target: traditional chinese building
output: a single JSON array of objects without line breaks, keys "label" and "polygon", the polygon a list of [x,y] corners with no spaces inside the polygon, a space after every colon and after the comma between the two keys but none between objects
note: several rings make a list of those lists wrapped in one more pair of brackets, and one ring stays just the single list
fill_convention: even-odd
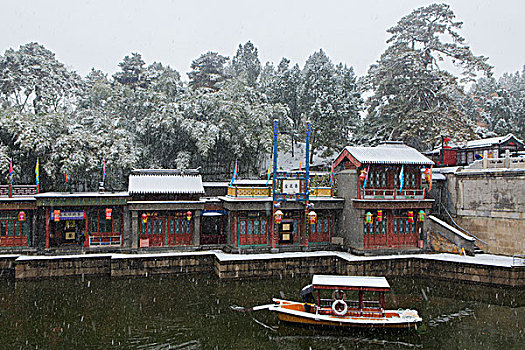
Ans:
[{"label": "traditional chinese building", "polygon": [[522,140],[517,139],[512,133],[504,136],[468,141],[463,144],[450,144],[450,138],[443,138],[442,145],[424,154],[432,159],[437,166],[466,166],[471,164],[476,160],[482,159],[485,153],[489,159],[503,158],[507,150],[512,155],[516,155],[520,152],[525,150],[525,146]]},{"label": "traditional chinese building", "polygon": [[375,147],[345,147],[333,163],[337,173],[338,192],[346,200],[340,227],[340,234],[344,241],[344,246],[357,251],[366,251],[388,249],[413,249],[423,247],[422,227],[426,210],[432,206],[433,200],[426,197],[426,191],[422,182],[422,169],[435,163],[414,149],[399,142],[391,142]]},{"label": "traditional chinese building", "polygon": [[39,216],[45,236],[41,235],[37,237],[35,244],[46,249],[63,249],[74,250],[81,247],[88,248],[120,248],[125,246],[126,217],[127,209],[126,204],[128,196],[128,192],[79,192],[75,193],[61,192],[47,192],[35,195]]},{"label": "traditional chinese building", "polygon": [[131,214],[131,247],[135,248],[187,246],[196,246],[200,245],[201,214],[205,207],[206,201],[200,198],[205,194],[201,177],[197,170],[178,170],[161,169],[157,170],[134,170],[129,178],[129,191],[130,199],[127,204]]},{"label": "traditional chinese building", "polygon": [[32,185],[2,185],[0,188],[0,248],[14,249],[27,248],[33,246],[34,235],[36,224],[36,203],[35,196],[37,192],[37,187]]}]

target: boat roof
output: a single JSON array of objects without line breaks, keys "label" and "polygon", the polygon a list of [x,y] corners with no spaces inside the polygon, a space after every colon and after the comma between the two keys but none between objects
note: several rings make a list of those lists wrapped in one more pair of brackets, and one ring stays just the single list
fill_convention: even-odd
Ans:
[{"label": "boat roof", "polygon": [[385,277],[354,276],[325,275],[314,275],[312,281],[314,289],[326,289],[335,288],[357,290],[389,290],[390,286]]}]

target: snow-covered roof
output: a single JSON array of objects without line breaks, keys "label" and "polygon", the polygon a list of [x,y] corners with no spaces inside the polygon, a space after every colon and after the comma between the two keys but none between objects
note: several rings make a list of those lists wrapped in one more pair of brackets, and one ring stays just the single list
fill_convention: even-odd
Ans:
[{"label": "snow-covered roof", "polygon": [[128,189],[130,194],[164,193],[177,194],[204,194],[204,188],[202,183],[202,179],[200,175],[135,175],[131,174],[129,178],[129,185]]},{"label": "snow-covered roof", "polygon": [[358,288],[377,288],[388,289],[391,287],[385,277],[352,276],[324,275],[314,275],[312,281],[314,288],[325,287],[335,287]]},{"label": "snow-covered roof", "polygon": [[82,198],[105,197],[128,197],[128,192],[75,192],[71,193],[67,192],[46,192],[40,193],[35,195],[35,198],[75,198],[79,197]]},{"label": "snow-covered roof", "polygon": [[365,163],[398,164],[432,165],[435,163],[415,149],[403,144],[384,144],[374,147],[352,147],[348,146],[344,149],[349,152],[355,159],[361,163]]},{"label": "snow-covered roof", "polygon": [[474,148],[491,146],[491,145],[504,143],[505,142],[512,138],[514,138],[521,143],[523,143],[524,142],[518,139],[511,133],[504,136],[502,136],[489,138],[478,140],[467,141],[464,147],[465,148]]}]

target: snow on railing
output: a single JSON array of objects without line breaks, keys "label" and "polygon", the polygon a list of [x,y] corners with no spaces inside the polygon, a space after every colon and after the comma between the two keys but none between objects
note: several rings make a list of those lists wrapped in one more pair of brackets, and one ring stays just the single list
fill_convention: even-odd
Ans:
[{"label": "snow on railing", "polygon": [[0,185],[0,197],[16,197],[29,196],[33,196],[37,194],[37,186],[35,185],[12,185],[10,191],[10,185]]},{"label": "snow on railing", "polygon": [[407,189],[401,191],[397,189],[364,189],[360,188],[358,198],[361,199],[386,200],[391,200],[414,199],[425,199],[425,189]]}]

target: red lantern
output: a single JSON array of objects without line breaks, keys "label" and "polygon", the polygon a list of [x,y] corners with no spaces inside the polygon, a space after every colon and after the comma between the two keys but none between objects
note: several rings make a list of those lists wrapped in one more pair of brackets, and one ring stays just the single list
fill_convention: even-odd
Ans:
[{"label": "red lantern", "polygon": [[187,211],[186,214],[186,218],[189,222],[190,221],[192,217],[192,213],[191,211]]},{"label": "red lantern", "polygon": [[60,221],[60,210],[54,210],[53,215],[55,223],[56,222]]},{"label": "red lantern", "polygon": [[413,223],[414,222],[413,211],[408,211],[408,221],[409,223]]},{"label": "red lantern", "polygon": [[145,213],[143,213],[141,217],[142,217],[142,221],[145,225],[147,222],[147,214]]},{"label": "red lantern", "polygon": [[315,211],[310,211],[308,215],[309,220],[310,224],[315,224],[317,219],[317,213],[316,215]]},{"label": "red lantern", "polygon": [[360,182],[364,182],[364,179],[365,181],[367,175],[367,171],[366,169],[362,169],[360,172],[359,178]]},{"label": "red lantern", "polygon": [[383,220],[383,214],[382,210],[378,210],[377,213],[377,220],[378,222],[382,222]]},{"label": "red lantern", "polygon": [[24,211],[20,211],[18,214],[18,221],[22,222],[26,220],[26,215]]},{"label": "red lantern", "polygon": [[106,208],[105,214],[106,214],[105,218],[107,219],[105,220],[111,220],[112,218],[112,209],[110,208]]},{"label": "red lantern", "polygon": [[277,210],[274,214],[275,222],[278,224],[280,224],[282,220],[283,214],[284,213],[280,210]]},{"label": "red lantern", "polygon": [[430,172],[430,168],[426,168],[424,171],[424,177],[425,181],[429,182]]}]

